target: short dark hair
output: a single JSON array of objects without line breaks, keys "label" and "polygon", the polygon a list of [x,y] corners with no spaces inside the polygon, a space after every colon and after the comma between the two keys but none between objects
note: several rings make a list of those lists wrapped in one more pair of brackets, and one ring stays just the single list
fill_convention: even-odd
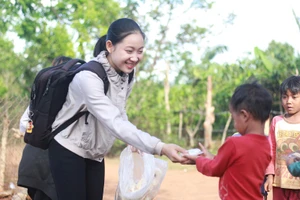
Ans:
[{"label": "short dark hair", "polygon": [[112,43],[114,45],[120,42],[126,37],[131,34],[139,32],[142,36],[144,40],[145,39],[145,35],[138,24],[133,20],[128,18],[122,18],[113,22],[110,26],[107,32],[107,34],[99,38],[94,48],[94,54],[93,52],[94,57],[97,57],[100,52],[104,50],[106,50],[106,41],[110,40]]},{"label": "short dark hair", "polygon": [[231,98],[230,103],[231,108],[235,111],[239,111],[243,109],[247,111],[252,114],[253,118],[262,122],[265,122],[269,117],[271,111],[272,105],[272,97],[270,93],[261,85],[257,83],[247,83],[237,87],[234,92],[234,93]]},{"label": "short dark hair", "polygon": [[287,93],[287,91],[289,91],[294,95],[299,93],[300,91],[300,76],[290,76],[290,77],[284,80],[280,86],[280,93],[281,97]]}]

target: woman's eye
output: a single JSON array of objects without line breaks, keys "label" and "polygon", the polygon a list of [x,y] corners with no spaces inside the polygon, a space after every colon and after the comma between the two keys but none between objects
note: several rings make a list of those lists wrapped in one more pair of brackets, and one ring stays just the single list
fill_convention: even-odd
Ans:
[{"label": "woman's eye", "polygon": [[127,53],[132,53],[134,51],[130,50],[126,50]]}]

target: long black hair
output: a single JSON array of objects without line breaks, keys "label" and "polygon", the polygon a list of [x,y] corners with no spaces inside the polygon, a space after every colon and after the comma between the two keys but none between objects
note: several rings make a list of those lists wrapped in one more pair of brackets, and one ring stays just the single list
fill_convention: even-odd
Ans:
[{"label": "long black hair", "polygon": [[145,35],[142,31],[140,27],[134,20],[127,18],[122,18],[113,22],[110,26],[107,32],[107,34],[99,38],[94,48],[94,54],[93,52],[94,57],[97,57],[100,52],[104,50],[108,50],[106,48],[106,41],[110,40],[111,41],[113,45],[115,45],[120,42],[126,37],[131,34],[139,32],[145,40]]}]

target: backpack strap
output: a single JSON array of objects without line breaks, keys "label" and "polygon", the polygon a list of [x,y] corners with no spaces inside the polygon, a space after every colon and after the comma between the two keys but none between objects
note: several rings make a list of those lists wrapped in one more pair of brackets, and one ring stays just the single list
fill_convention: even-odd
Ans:
[{"label": "backpack strap", "polygon": [[66,128],[81,117],[82,116],[85,114],[88,114],[88,111],[84,111],[82,112],[76,113],[74,116],[66,121],[56,129],[52,132],[54,136],[58,134],[58,133]]},{"label": "backpack strap", "polygon": [[61,68],[66,71],[67,71],[71,68],[76,64],[78,63],[82,64],[87,63],[83,60],[79,59],[73,59],[71,60],[64,64],[65,65]]},{"label": "backpack strap", "polygon": [[[99,62],[95,61],[91,61],[79,68],[79,71],[86,70],[91,71],[95,73],[101,78],[104,83],[104,93],[106,94],[108,90],[109,84],[109,83],[106,72],[104,68]],[[129,72],[128,85],[133,79],[134,73],[134,69],[130,74]]]},{"label": "backpack strap", "polygon": [[98,62],[94,61],[91,61],[79,68],[79,71],[87,70],[95,73],[101,78],[104,84],[104,92],[106,96],[108,90],[109,84],[109,80],[108,80],[106,72],[103,66]]},{"label": "backpack strap", "polygon": [[[80,63],[85,64],[80,67],[79,68],[77,72],[85,70],[91,71],[95,73],[103,80],[104,84],[104,90],[105,96],[108,90],[109,84],[109,83],[106,72],[104,68],[100,63],[95,61],[91,61],[88,63],[85,62],[85,61],[78,59],[72,59],[72,60],[65,64],[63,68],[66,70],[67,70],[75,64],[79,62]],[[89,114],[89,112],[88,111],[84,111],[82,112],[76,113],[74,116],[66,121],[56,129],[53,132],[54,135],[58,134],[58,133],[66,128],[80,118],[81,116],[86,115],[86,124],[87,122],[87,118]],[[134,71],[132,71],[129,75],[128,83],[130,83],[132,80],[134,75]]]},{"label": "backpack strap", "polygon": [[[95,61],[91,61],[87,64],[85,61],[78,59],[73,59],[69,61],[63,66],[64,70],[67,70],[73,66],[77,63],[79,63],[83,64],[82,66],[77,69],[75,73],[85,70],[91,71],[95,73],[103,80],[104,84],[104,92],[106,96],[107,90],[108,92],[109,83],[106,72],[101,64]],[[84,115],[86,115],[86,119],[88,117],[89,113],[88,111],[84,111],[76,113],[73,117],[72,117],[59,126],[59,127],[52,132],[55,135],[66,128],[77,120]]]}]

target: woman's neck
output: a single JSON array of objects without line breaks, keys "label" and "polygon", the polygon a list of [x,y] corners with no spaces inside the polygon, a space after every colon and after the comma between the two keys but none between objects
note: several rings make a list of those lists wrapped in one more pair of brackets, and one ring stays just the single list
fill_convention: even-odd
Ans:
[{"label": "woman's neck", "polygon": [[122,70],[121,72],[120,70],[113,62],[111,57],[109,53],[106,55],[106,57],[108,61],[110,66],[115,69],[115,70],[121,77],[123,74]]}]

